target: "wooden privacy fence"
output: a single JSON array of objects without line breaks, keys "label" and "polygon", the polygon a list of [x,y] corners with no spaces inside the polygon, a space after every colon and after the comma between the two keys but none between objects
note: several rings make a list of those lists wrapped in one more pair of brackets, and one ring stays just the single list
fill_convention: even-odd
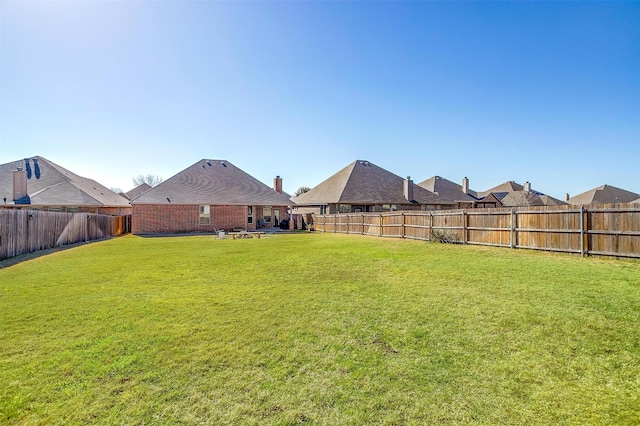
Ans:
[{"label": "wooden privacy fence", "polygon": [[373,213],[359,213],[324,215],[314,215],[314,227],[318,231],[426,240],[440,240],[470,244],[542,250],[582,254],[640,258],[640,204],[611,204],[581,207],[569,206],[557,206],[431,211],[412,211]]},{"label": "wooden privacy fence", "polygon": [[45,249],[76,243],[103,239],[123,234],[130,231],[130,216],[112,216],[82,213],[67,213],[25,210],[0,210],[0,260],[23,254]]}]

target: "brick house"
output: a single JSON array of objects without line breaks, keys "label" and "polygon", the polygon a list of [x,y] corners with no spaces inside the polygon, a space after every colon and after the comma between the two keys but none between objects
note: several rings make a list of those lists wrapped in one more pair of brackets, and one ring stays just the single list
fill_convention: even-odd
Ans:
[{"label": "brick house", "polygon": [[253,230],[278,226],[280,221],[288,218],[291,202],[282,192],[282,180],[279,176],[274,179],[274,188],[269,187],[227,161],[203,159],[131,200],[132,210],[132,234],[199,232],[212,232],[237,228]]},{"label": "brick house", "polygon": [[40,156],[36,156],[0,165],[0,208],[24,209],[76,213],[79,212],[112,215],[126,215],[131,214],[131,207],[128,200],[112,191],[94,180],[82,177]]}]

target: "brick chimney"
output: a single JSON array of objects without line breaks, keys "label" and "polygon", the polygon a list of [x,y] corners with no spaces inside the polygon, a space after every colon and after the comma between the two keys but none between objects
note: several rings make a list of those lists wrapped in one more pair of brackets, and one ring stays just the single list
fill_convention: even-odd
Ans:
[{"label": "brick chimney", "polygon": [[469,192],[469,179],[466,177],[464,177],[462,181],[462,189],[463,193],[468,194]]},{"label": "brick chimney", "polygon": [[403,182],[403,193],[405,198],[409,201],[413,201],[413,181],[412,181],[410,176],[406,176],[408,177]]},{"label": "brick chimney", "polygon": [[14,202],[22,199],[27,196],[27,173],[20,167],[18,167],[17,170],[13,171],[13,198]]},{"label": "brick chimney", "polygon": [[526,181],[524,184],[524,191],[527,192],[531,192],[531,185],[529,181]]},{"label": "brick chimney", "polygon": [[274,179],[273,188],[275,191],[281,194],[283,193],[282,184],[282,179],[280,176],[276,176]]}]

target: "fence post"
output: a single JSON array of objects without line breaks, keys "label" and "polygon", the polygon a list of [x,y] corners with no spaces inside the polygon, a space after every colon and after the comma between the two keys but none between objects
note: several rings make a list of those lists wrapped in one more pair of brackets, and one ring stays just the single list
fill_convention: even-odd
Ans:
[{"label": "fence post", "polygon": [[463,208],[462,213],[462,218],[463,234],[462,236],[463,244],[467,244],[467,216],[465,211]]},{"label": "fence post", "polygon": [[428,237],[428,241],[431,241],[432,235],[433,220],[433,216],[431,212],[429,212],[429,220]]},{"label": "fence post", "polygon": [[516,230],[515,223],[516,221],[515,208],[511,208],[511,216],[510,237],[510,244],[511,248],[515,248],[516,244],[516,239],[515,228]]},{"label": "fence post", "polygon": [[405,215],[403,211],[401,214],[401,238],[404,239],[405,237]]},{"label": "fence post", "polygon": [[361,216],[362,226],[362,235],[366,234],[364,233],[365,229],[364,212]]},{"label": "fence post", "polygon": [[585,209],[584,211],[584,206],[580,206],[580,216],[579,220],[580,226],[580,253],[583,258],[585,254],[585,226],[584,215]]},{"label": "fence post", "polygon": [[381,212],[379,215],[379,228],[380,226],[379,236],[383,237],[383,217]]},{"label": "fence post", "polygon": [[337,214],[338,213],[334,214],[334,233],[337,233]]}]

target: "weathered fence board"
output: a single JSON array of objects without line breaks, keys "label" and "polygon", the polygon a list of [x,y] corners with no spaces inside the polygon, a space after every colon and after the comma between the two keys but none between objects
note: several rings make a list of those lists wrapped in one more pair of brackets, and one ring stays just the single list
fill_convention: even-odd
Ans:
[{"label": "weathered fence board", "polygon": [[76,243],[103,239],[123,234],[129,231],[127,226],[130,222],[127,216],[112,216],[81,213],[68,213],[26,210],[0,209],[0,260],[45,249]]},{"label": "weathered fence board", "polygon": [[444,239],[461,243],[573,253],[640,258],[640,204],[611,204],[584,207],[568,206],[430,211],[415,211],[356,214],[314,215],[315,229],[319,231],[426,240]]}]

